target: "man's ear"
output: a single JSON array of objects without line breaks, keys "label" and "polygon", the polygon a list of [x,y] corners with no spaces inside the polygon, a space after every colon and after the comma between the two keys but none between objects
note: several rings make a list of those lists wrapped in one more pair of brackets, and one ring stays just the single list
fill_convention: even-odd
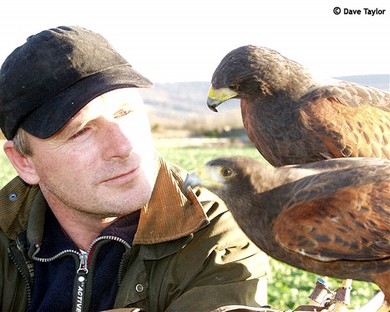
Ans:
[{"label": "man's ear", "polygon": [[3,148],[5,153],[9,159],[15,169],[21,178],[27,183],[33,185],[38,184],[40,180],[37,174],[34,166],[29,156],[23,155],[17,151],[14,145],[14,141],[5,141]]}]

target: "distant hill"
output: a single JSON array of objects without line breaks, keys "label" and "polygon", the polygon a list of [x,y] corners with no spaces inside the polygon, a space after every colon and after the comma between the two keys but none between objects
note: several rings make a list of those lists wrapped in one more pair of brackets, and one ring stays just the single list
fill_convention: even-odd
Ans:
[{"label": "distant hill", "polygon": [[[241,121],[239,111],[239,104],[238,100],[232,100],[227,102],[219,108],[220,113],[216,114],[210,111],[206,104],[207,92],[210,85],[209,82],[200,81],[198,82],[157,83],[153,87],[155,88],[141,90],[142,95],[151,115],[152,123],[159,123],[165,125],[169,124],[179,127],[187,125],[191,127],[197,126],[196,122],[206,121],[209,126],[217,126],[222,124],[230,121],[235,126]],[[334,77],[337,79],[346,80],[385,90],[390,90],[390,75],[358,75],[354,76]]]},{"label": "distant hill", "polygon": [[175,113],[196,114],[209,113],[206,103],[207,94],[209,86],[209,82],[180,82],[176,83],[156,83],[152,89],[141,89],[141,93],[143,97],[145,104],[158,110],[158,115],[162,117],[170,117],[172,112]]},{"label": "distant hill", "polygon": [[148,109],[150,118],[152,125],[158,125],[162,128],[179,129],[186,129],[191,131],[201,129],[222,128],[227,124],[230,126],[238,127],[242,126],[241,118],[239,112],[239,101],[235,100],[229,101],[220,109],[218,114],[214,113],[208,109],[206,102],[209,86],[209,82],[180,82],[176,83],[155,83],[153,88],[149,89],[140,89],[141,94]]},{"label": "distant hill", "polygon": [[390,90],[390,73],[389,75],[383,74],[373,74],[371,75],[364,75],[348,76],[336,77],[336,79],[345,80],[350,81],[368,86],[371,86],[380,89],[388,91]]}]

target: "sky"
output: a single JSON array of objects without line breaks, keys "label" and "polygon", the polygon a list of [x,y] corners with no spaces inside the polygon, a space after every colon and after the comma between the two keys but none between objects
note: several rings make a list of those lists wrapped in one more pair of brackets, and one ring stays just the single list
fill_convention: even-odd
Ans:
[{"label": "sky", "polygon": [[[250,44],[269,47],[298,62],[317,74],[332,77],[366,74],[390,74],[390,1],[386,0],[237,0],[69,0],[62,1],[52,0],[9,0],[0,2],[0,64],[17,47],[24,43],[27,37],[43,30],[61,25],[79,25],[100,33],[108,39],[116,49],[131,63],[133,67],[154,82],[209,81],[215,68],[226,54],[239,46]],[[370,14],[376,9],[382,10],[374,15]]]}]

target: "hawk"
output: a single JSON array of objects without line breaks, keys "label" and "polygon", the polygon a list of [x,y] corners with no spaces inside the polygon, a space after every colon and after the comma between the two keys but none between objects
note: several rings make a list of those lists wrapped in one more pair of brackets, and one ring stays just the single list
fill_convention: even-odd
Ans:
[{"label": "hawk", "polygon": [[197,174],[191,173],[184,182],[184,189],[201,185],[218,195],[227,205],[240,227],[254,243],[271,257],[298,268],[318,274],[343,279],[354,279],[376,283],[385,295],[385,300],[390,304],[390,160],[374,158],[341,158],[319,161],[306,164],[274,167],[251,158],[237,157],[228,157],[211,160]]},{"label": "hawk", "polygon": [[331,158],[350,157],[374,157],[390,159],[390,93],[377,89],[345,81],[329,80],[325,81],[317,80],[301,65],[268,48],[249,45],[237,48],[226,55],[217,67],[213,75],[207,101],[209,107],[216,112],[216,107],[228,99],[239,98],[241,103],[241,111],[244,127],[249,138],[267,161],[274,166],[307,163]]}]

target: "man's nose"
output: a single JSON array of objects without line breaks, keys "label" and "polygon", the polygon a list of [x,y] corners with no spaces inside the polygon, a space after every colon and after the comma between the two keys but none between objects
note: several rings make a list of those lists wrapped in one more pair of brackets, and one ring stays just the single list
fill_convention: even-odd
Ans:
[{"label": "man's nose", "polygon": [[107,161],[113,158],[126,158],[130,155],[132,150],[132,146],[131,142],[121,127],[117,122],[113,121],[108,121],[103,135],[104,147],[104,157]]}]

